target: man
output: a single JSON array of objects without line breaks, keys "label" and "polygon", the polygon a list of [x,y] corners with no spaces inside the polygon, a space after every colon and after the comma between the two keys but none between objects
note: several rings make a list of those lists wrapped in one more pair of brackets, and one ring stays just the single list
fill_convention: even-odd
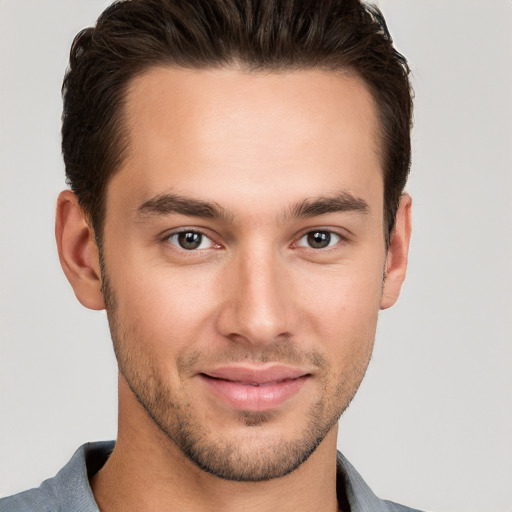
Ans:
[{"label": "man", "polygon": [[63,152],[70,189],[59,195],[55,233],[62,267],[80,302],[90,309],[106,309],[119,368],[119,429],[116,443],[84,444],[60,473],[39,488],[0,501],[3,510],[190,510],[399,511],[412,509],[378,499],[336,448],[338,419],[351,401],[365,373],[373,346],[378,312],[395,304],[405,275],[410,234],[411,199],[403,193],[410,163],[411,98],[406,61],[395,52],[380,13],[354,0],[311,2],[208,0],[128,0],[111,5],[93,28],[84,30],[75,39],[64,85]]}]

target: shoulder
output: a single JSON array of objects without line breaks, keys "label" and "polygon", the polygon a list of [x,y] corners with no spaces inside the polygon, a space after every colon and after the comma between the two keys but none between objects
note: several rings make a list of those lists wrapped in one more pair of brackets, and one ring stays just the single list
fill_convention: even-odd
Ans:
[{"label": "shoulder", "polygon": [[89,485],[89,477],[100,469],[110,454],[114,446],[114,442],[102,442],[100,443],[87,443],[79,448],[68,463],[62,468],[56,476],[45,481],[37,488],[32,489],[4,498],[0,500],[0,512],[99,512]]},{"label": "shoulder", "polygon": [[38,488],[30,489],[8,497],[0,499],[0,512],[56,512],[60,510],[59,501],[59,494],[58,489],[55,484],[56,477],[44,481]]},{"label": "shoulder", "polygon": [[376,496],[362,477],[344,456],[338,451],[337,458],[337,493],[340,500],[343,496],[352,512],[363,512],[367,511],[378,512],[421,512],[421,511],[401,505],[391,501],[381,499]]}]

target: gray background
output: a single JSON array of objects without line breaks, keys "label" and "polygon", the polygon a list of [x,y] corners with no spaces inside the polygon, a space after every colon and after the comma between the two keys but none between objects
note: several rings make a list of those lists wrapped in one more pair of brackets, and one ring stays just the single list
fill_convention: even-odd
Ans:
[{"label": "gray background", "polygon": [[[408,190],[414,198],[414,228],[408,277],[399,304],[381,315],[376,348],[367,378],[341,423],[339,446],[380,496],[438,512],[512,511],[512,217],[511,212],[512,184],[512,2],[508,0],[380,0],[397,47],[411,60],[416,97],[413,170]],[[116,371],[104,313],[85,310],[78,304],[59,267],[53,240],[54,199],[65,184],[59,146],[60,86],[73,34],[93,21],[108,2],[95,0],[2,0],[0,8],[0,496],[38,485],[43,478],[53,475],[84,441],[113,438],[116,431]]]}]

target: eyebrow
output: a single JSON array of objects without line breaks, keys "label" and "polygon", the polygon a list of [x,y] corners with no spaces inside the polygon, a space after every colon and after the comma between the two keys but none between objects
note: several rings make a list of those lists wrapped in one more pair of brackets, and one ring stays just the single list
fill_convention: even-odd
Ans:
[{"label": "eyebrow", "polygon": [[[161,194],[146,201],[137,208],[137,214],[143,217],[175,214],[223,221],[227,223],[232,222],[234,218],[234,214],[217,203],[174,194]],[[284,215],[284,220],[309,218],[329,213],[352,212],[367,214],[370,209],[368,203],[363,199],[355,196],[348,192],[344,191],[332,197],[326,197],[308,198],[292,206]]]},{"label": "eyebrow", "polygon": [[231,221],[233,216],[229,211],[216,203],[174,194],[162,194],[152,198],[140,205],[137,209],[137,213],[141,216],[157,216],[173,214],[220,220],[227,222]]},{"label": "eyebrow", "polygon": [[309,218],[325,214],[332,213],[353,212],[357,213],[368,214],[370,210],[368,203],[364,199],[357,197],[347,191],[343,191],[332,197],[327,197],[309,198],[293,206],[285,217],[288,218]]}]

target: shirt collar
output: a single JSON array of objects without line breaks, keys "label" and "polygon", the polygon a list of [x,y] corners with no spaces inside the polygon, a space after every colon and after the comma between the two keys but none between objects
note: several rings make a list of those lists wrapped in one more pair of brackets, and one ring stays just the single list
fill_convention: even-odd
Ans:
[{"label": "shirt collar", "polygon": [[350,508],[350,512],[391,512],[387,503],[377,497],[356,470],[340,452],[337,453],[337,492],[339,501],[344,492]]},{"label": "shirt collar", "polygon": [[[115,445],[115,441],[106,441],[83,444],[75,453],[69,462],[56,476],[53,482],[57,488],[56,490],[63,498],[62,502],[67,504],[70,510],[78,512],[99,512],[89,482],[90,477],[99,471],[110,455]],[[389,508],[385,501],[379,499],[373,492],[355,469],[339,451],[337,457],[337,493],[339,498],[346,496],[351,512],[389,512]]]}]

